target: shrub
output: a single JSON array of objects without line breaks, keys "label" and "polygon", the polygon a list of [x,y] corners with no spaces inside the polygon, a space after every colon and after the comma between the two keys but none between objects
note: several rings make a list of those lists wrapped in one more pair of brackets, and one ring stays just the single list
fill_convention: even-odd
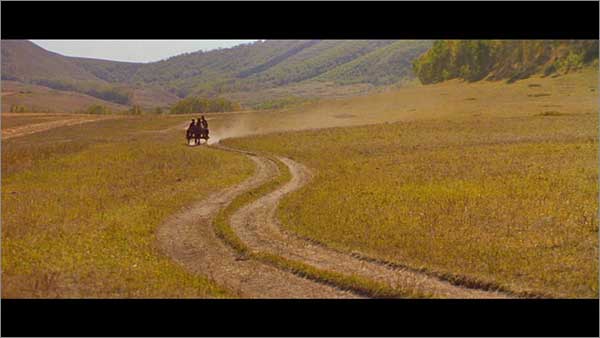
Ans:
[{"label": "shrub", "polygon": [[223,112],[240,110],[241,108],[240,104],[224,98],[216,98],[212,99],[193,97],[189,97],[177,102],[170,110],[170,114],[185,114],[198,113],[219,112]]},{"label": "shrub", "polygon": [[84,113],[91,114],[109,114],[113,113],[111,111],[108,107],[101,105],[92,105],[85,110]]}]

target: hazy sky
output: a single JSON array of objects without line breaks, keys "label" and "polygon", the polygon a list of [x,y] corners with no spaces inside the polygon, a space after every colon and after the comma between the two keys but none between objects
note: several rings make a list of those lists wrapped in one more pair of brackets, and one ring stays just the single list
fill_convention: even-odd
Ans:
[{"label": "hazy sky", "polygon": [[87,57],[119,61],[142,62],[150,62],[160,60],[183,53],[201,50],[205,51],[218,48],[228,48],[239,44],[252,42],[257,40],[30,40],[45,49],[67,56]]}]

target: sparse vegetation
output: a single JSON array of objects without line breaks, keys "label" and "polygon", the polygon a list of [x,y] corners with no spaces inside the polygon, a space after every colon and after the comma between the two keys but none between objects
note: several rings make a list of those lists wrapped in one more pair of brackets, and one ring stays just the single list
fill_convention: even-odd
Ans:
[{"label": "sparse vegetation", "polygon": [[93,114],[111,114],[112,112],[110,109],[105,106],[101,105],[93,105],[89,107],[82,113]]},{"label": "sparse vegetation", "polygon": [[42,80],[34,80],[33,83],[57,90],[68,91],[72,91],[86,94],[106,101],[124,105],[130,104],[130,95],[126,92],[114,87],[107,85],[100,85],[95,83],[85,82],[81,83],[70,81],[40,79]]},{"label": "sparse vegetation", "polygon": [[21,105],[11,105],[10,110],[11,113],[22,113],[27,111],[26,107]]},{"label": "sparse vegetation", "polygon": [[541,113],[538,115],[543,116],[560,116],[567,115],[558,111],[545,111]]}]

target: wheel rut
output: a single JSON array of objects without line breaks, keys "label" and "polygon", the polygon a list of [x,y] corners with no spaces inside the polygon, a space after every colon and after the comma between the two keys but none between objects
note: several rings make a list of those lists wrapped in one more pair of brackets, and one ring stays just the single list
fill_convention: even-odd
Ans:
[{"label": "wheel rut", "polygon": [[224,208],[236,197],[244,192],[257,187],[270,179],[270,172],[263,161],[256,157],[248,155],[257,165],[256,173],[252,177],[237,185],[212,194],[171,216],[157,228],[157,240],[161,250],[191,273],[207,276],[217,283],[237,292],[242,298],[355,298],[354,294],[337,288],[312,281],[251,259],[245,259],[239,255],[216,235],[213,222],[218,211]]},{"label": "wheel rut", "polygon": [[[254,259],[244,259],[217,235],[214,226],[214,220],[217,214],[239,195],[258,187],[280,174],[276,163],[267,157],[244,151],[217,145],[210,146],[225,151],[243,153],[254,161],[257,169],[254,175],[242,183],[215,193],[172,216],[158,228],[158,242],[165,253],[192,273],[207,275],[217,283],[237,291],[242,297],[259,298],[354,298],[360,295],[317,281],[308,279]],[[355,255],[335,250],[283,230],[276,217],[277,206],[282,197],[308,184],[312,176],[310,170],[303,165],[285,157],[276,157],[291,171],[291,180],[269,193],[235,211],[230,219],[230,224],[235,233],[253,253],[269,253],[316,268],[349,276],[356,276],[398,289],[414,290],[419,294],[423,294],[436,298],[512,298],[507,293],[460,286],[428,274],[360,258]]]}]

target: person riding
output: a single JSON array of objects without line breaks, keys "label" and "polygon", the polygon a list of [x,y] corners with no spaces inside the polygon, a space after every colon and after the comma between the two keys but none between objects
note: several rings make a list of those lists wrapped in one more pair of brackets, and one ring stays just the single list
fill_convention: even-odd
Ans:
[{"label": "person riding", "polygon": [[202,131],[201,133],[204,138],[208,138],[208,134],[209,132],[208,127],[208,123],[204,116],[202,115],[198,123],[200,124],[201,130]]},{"label": "person riding", "polygon": [[198,119],[192,130],[193,130],[193,138],[195,139],[195,143],[196,145],[200,144],[200,139],[202,135],[201,127],[199,119]]},{"label": "person riding", "polygon": [[190,124],[187,129],[186,133],[186,137],[189,139],[193,137],[193,134],[195,130],[196,124],[196,120],[194,119],[192,119]]}]

